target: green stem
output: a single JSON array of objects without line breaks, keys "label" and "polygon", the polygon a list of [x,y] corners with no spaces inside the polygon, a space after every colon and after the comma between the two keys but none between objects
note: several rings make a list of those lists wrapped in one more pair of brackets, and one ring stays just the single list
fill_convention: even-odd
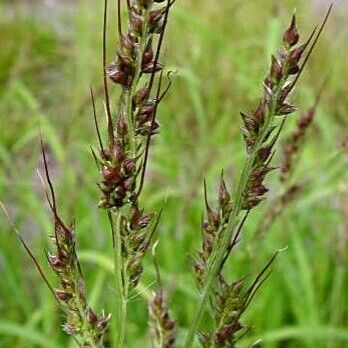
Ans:
[{"label": "green stem", "polygon": [[125,340],[126,328],[127,315],[127,311],[128,299],[127,300],[128,295],[125,295],[122,299],[122,300],[119,313],[120,321],[119,329],[119,333],[116,346],[118,348],[122,348]]},{"label": "green stem", "polygon": [[116,346],[122,348],[125,340],[126,331],[127,317],[128,302],[129,290],[129,284],[125,265],[123,265],[122,273],[123,275],[123,282],[124,284],[122,301],[120,311],[120,327],[119,344],[120,345]]},{"label": "green stem", "polygon": [[[116,222],[114,224],[111,212],[109,210],[108,214],[114,238],[114,285],[116,293],[116,301],[117,335],[115,348],[122,348],[124,344],[126,331],[127,310],[129,290],[129,283],[127,273],[127,264],[122,258],[122,244],[120,227],[121,219],[121,212],[116,210]],[[125,114],[126,116],[128,128],[128,138],[131,157],[135,158],[137,153],[137,147],[136,126],[133,111],[133,98],[136,92],[141,74],[143,53],[146,47],[147,42],[148,20],[148,11],[144,11],[144,22],[141,41],[139,47],[135,65],[135,73],[133,82],[130,88],[124,88],[121,95],[120,112],[119,114]]]},{"label": "green stem", "polygon": [[164,337],[163,329],[161,325],[161,323],[159,320],[157,321],[159,329],[159,333],[158,346],[155,348],[165,348]]},{"label": "green stem", "polygon": [[125,290],[123,275],[122,249],[121,232],[120,228],[121,218],[121,212],[116,210],[116,222],[114,222],[111,211],[108,211],[108,216],[110,223],[112,231],[114,242],[114,253],[113,257],[114,261],[114,284],[116,295],[116,303],[115,314],[117,325],[117,335],[115,347],[119,348],[123,347],[123,343],[125,338],[126,325],[127,307],[127,302],[128,294]]},{"label": "green stem", "polygon": [[125,113],[127,121],[128,129],[128,140],[130,149],[131,157],[136,157],[136,142],[135,129],[135,125],[133,121],[132,112],[132,98],[133,94],[132,92],[132,88],[130,89],[124,89],[121,98],[123,101],[124,115]]},{"label": "green stem", "polygon": [[201,293],[195,315],[188,333],[184,347],[189,348],[191,347],[203,316],[205,309],[205,305],[208,300],[212,287],[224,256],[233,236],[235,229],[238,224],[244,198],[249,180],[252,173],[254,163],[259,150],[263,143],[266,135],[270,127],[274,120],[276,107],[281,84],[280,84],[277,89],[274,100],[268,111],[264,126],[263,126],[253,150],[246,159],[244,165],[239,181],[235,197],[234,207],[229,219],[225,234],[223,234],[222,239],[217,243],[216,252],[211,257],[207,269],[205,284]]}]

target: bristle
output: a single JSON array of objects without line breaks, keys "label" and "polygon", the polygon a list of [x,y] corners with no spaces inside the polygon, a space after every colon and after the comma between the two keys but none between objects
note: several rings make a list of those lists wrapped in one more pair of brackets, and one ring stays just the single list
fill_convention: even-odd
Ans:
[{"label": "bristle", "polygon": [[92,104],[93,111],[93,115],[95,127],[98,139],[101,152],[102,153],[104,153],[104,148],[99,128],[96,112],[95,100],[92,87],[90,85],[90,92]]},{"label": "bristle", "polygon": [[107,78],[107,73],[106,69],[107,65],[106,60],[106,54],[107,26],[107,20],[108,4],[108,0],[104,0],[104,5],[103,28],[103,42],[102,46],[103,58],[103,72],[104,92],[105,102],[107,119],[108,127],[109,142],[110,148],[114,148],[114,131],[112,118],[111,111],[109,94]]},{"label": "bristle", "polygon": [[121,0],[117,0],[117,22],[118,32],[118,36],[119,40],[121,39],[122,35],[122,28],[121,11]]},{"label": "bristle", "polygon": [[47,286],[50,292],[51,292],[55,299],[57,299],[57,298],[53,289],[53,288],[44,273],[38,261],[24,240],[14,222],[10,216],[8,211],[3,203],[3,202],[0,201],[0,207],[4,214],[8,222],[12,228],[20,242],[26,251],[28,255],[33,262],[39,273],[44,282]]},{"label": "bristle", "polygon": [[[329,7],[323,20],[321,26],[320,24],[319,30],[312,43],[304,60],[302,64],[301,69],[299,73],[293,83],[291,89],[293,89],[302,73],[309,59],[312,54],[315,47],[327,23],[332,11],[334,4],[334,2],[332,2]],[[308,39],[308,43],[310,43],[312,38],[314,35],[316,31],[316,29],[315,29],[312,34],[309,40]]]}]

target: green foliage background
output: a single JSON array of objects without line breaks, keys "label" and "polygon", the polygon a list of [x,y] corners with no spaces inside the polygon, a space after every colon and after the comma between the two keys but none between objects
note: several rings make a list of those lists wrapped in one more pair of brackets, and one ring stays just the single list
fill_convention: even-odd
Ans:
[{"label": "green foliage background", "polygon": [[[91,83],[98,92],[98,109],[102,121],[101,76],[101,35],[102,1],[87,0],[54,2],[1,0],[0,8],[0,201],[4,203],[24,236],[44,266],[52,223],[44,197],[44,190],[37,174],[37,168],[42,171],[42,161],[39,150],[39,133],[43,135],[49,154],[51,173],[55,183],[63,216],[76,221],[80,255],[87,278],[90,302],[100,309],[110,307],[113,296],[111,276],[111,240],[105,216],[96,206],[99,195],[96,183],[99,177],[88,147],[97,145],[93,125],[88,90]],[[159,116],[162,127],[152,149],[151,164],[143,204],[152,211],[166,206],[160,225],[159,262],[163,277],[170,292],[172,312],[179,324],[179,342],[191,319],[197,295],[190,267],[190,256],[198,248],[201,216],[203,210],[202,181],[206,176],[211,198],[215,196],[220,171],[224,167],[231,185],[239,174],[244,150],[239,128],[239,110],[250,111],[261,93],[261,82],[269,63],[270,54],[279,47],[282,30],[289,22],[293,9],[297,8],[299,26],[305,38],[323,15],[306,1],[236,0],[211,1],[205,0],[177,0],[170,22],[164,57],[168,68],[177,72],[172,90],[160,109]],[[329,72],[329,81],[296,172],[297,181],[306,183],[304,192],[281,216],[262,240],[253,240],[253,234],[268,205],[264,203],[249,219],[240,246],[232,256],[229,270],[232,279],[244,274],[256,274],[276,249],[287,247],[277,260],[273,274],[253,302],[244,320],[252,328],[240,346],[247,347],[261,337],[261,347],[317,347],[342,348],[348,346],[348,288],[347,265],[348,221],[347,151],[339,151],[340,144],[348,139],[348,81],[348,30],[342,8],[337,8],[301,82],[295,97],[300,112],[311,106],[322,81]],[[0,347],[74,347],[74,343],[61,331],[62,317],[5,218],[0,214]],[[146,273],[139,291],[131,302],[128,329],[128,347],[150,347],[146,318],[146,300],[154,285],[155,277],[152,265],[148,259]],[[114,17],[109,30],[109,61],[113,59],[116,35]],[[272,187],[269,203],[279,190],[276,172],[267,183]],[[288,122],[285,133],[289,133],[295,125],[297,115]],[[112,100],[117,102],[117,87]]]}]

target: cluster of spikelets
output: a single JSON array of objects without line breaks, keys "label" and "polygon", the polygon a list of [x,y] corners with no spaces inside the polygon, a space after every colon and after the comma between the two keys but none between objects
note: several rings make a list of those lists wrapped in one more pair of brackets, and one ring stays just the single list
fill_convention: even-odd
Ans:
[{"label": "cluster of spikelets", "polygon": [[[91,91],[95,124],[99,142],[99,152],[92,151],[102,178],[98,184],[102,195],[99,206],[107,212],[112,232],[115,267],[114,271],[116,300],[120,304],[116,313],[118,329],[116,347],[123,347],[126,328],[126,316],[130,290],[134,290],[143,272],[143,259],[152,245],[156,228],[161,214],[145,213],[138,203],[143,188],[151,138],[160,129],[156,118],[158,106],[171,86],[170,74],[168,86],[162,90],[163,66],[159,60],[170,8],[175,0],[126,0],[128,18],[126,34],[122,32],[121,17],[121,0],[117,0],[119,42],[117,48],[115,62],[108,66],[106,55],[107,0],[104,1],[103,60],[105,108],[107,119],[108,137],[106,146],[103,141],[99,129],[93,92]],[[202,240],[201,249],[194,258],[193,263],[200,296],[196,312],[186,339],[185,348],[191,347],[197,334],[202,347],[233,347],[246,330],[241,321],[242,316],[260,287],[268,277],[276,253],[251,283],[246,277],[231,282],[224,274],[224,267],[231,253],[240,240],[241,232],[251,210],[263,200],[268,190],[265,185],[266,175],[275,169],[271,164],[276,144],[283,127],[285,118],[294,112],[295,108],[288,100],[310,56],[330,14],[331,6],[321,27],[314,31],[306,43],[298,46],[299,38],[295,16],[283,36],[283,47],[277,57],[272,56],[271,67],[264,81],[262,96],[254,112],[241,114],[244,125],[241,130],[245,141],[247,156],[235,194],[230,194],[222,174],[219,188],[217,209],[213,209],[208,202],[206,184],[205,193],[206,220],[202,224]],[[59,280],[59,289],[53,289],[37,261],[21,237],[19,237],[52,293],[66,314],[65,331],[73,336],[82,347],[103,347],[103,341],[111,315],[97,315],[87,303],[83,276],[76,252],[74,225],[67,226],[58,215],[54,190],[48,172],[46,158],[43,150],[46,176],[50,192],[47,196],[54,218],[54,252],[46,254],[49,264]],[[153,348],[170,348],[175,346],[176,326],[169,314],[169,304],[159,280],[159,286],[149,304],[149,321]],[[313,119],[315,107],[300,118],[297,129],[285,148],[285,159],[282,166],[282,175],[284,179],[292,169],[292,163],[300,142]],[[108,81],[118,85],[122,89],[115,118],[110,99]],[[211,319],[209,330],[200,330],[201,320],[209,303]]]},{"label": "cluster of spikelets", "polygon": [[[279,53],[278,57],[272,56],[272,61],[270,71],[264,81],[264,91],[263,96],[255,112],[250,115],[241,113],[244,124],[242,131],[246,144],[248,153],[253,153],[253,149],[257,149],[251,165],[253,169],[248,183],[248,187],[243,198],[243,202],[242,206],[244,210],[249,210],[258,205],[268,191],[263,183],[266,175],[275,168],[270,167],[270,163],[276,142],[282,128],[272,124],[274,121],[273,116],[288,116],[297,109],[286,100],[294,87],[294,82],[289,81],[292,76],[299,76],[301,70],[299,64],[304,53],[310,42],[310,40],[300,46],[296,46],[299,40],[299,35],[296,25],[296,20],[294,15],[291,25],[285,32],[283,37],[284,49]],[[273,134],[278,128],[278,132],[274,135]]]},{"label": "cluster of spikelets", "polygon": [[[96,128],[99,140],[99,148],[98,155],[93,152],[102,177],[99,186],[102,196],[98,206],[107,211],[113,235],[115,270],[118,274],[115,278],[116,293],[120,304],[117,308],[124,313],[116,313],[120,332],[116,342],[120,348],[123,343],[126,319],[127,304],[131,291],[135,289],[143,272],[143,260],[153,243],[155,231],[161,214],[146,213],[138,204],[144,183],[151,139],[160,130],[156,118],[158,106],[165,96],[171,85],[171,76],[168,72],[168,85],[162,89],[164,67],[159,60],[170,8],[174,2],[170,0],[135,0],[126,2],[127,10],[127,30],[123,32],[121,22],[121,1],[118,1],[118,27],[119,41],[117,45],[115,61],[107,67],[106,60],[106,27],[107,1],[105,2],[104,23],[104,57],[103,61],[104,75],[105,107],[108,124],[108,144],[104,145],[100,135],[94,102],[93,92],[92,97]],[[158,324],[159,329],[154,331],[153,341],[159,340],[165,330],[171,330],[170,326],[174,326],[173,320],[168,325],[163,299],[159,301],[159,291],[154,298],[150,312],[152,322]],[[112,117],[108,80],[122,88],[116,118]],[[174,345],[174,337],[172,333],[165,339],[166,347]]]},{"label": "cluster of spikelets", "polygon": [[153,348],[171,348],[175,346],[176,324],[174,320],[172,320],[169,314],[168,300],[167,300],[162,288],[159,288],[155,293],[149,305],[149,323],[151,332]]},{"label": "cluster of spikelets", "polygon": [[215,245],[216,245],[221,229],[227,224],[229,216],[233,207],[230,194],[228,190],[222,172],[220,182],[218,198],[219,205],[216,211],[212,209],[208,202],[206,182],[204,185],[204,191],[206,214],[206,219],[202,223],[202,245],[201,250],[193,261],[197,282],[200,289],[204,286],[205,273]]},{"label": "cluster of spikelets", "polygon": [[[264,183],[267,174],[276,169],[270,164],[276,150],[275,146],[285,123],[285,118],[297,109],[288,100],[327,21],[326,17],[319,31],[315,37],[315,30],[305,44],[298,45],[300,37],[296,24],[295,16],[293,16],[290,26],[283,34],[283,48],[277,56],[272,56],[270,70],[264,80],[262,97],[255,111],[249,114],[240,113],[244,124],[241,130],[246,144],[247,158],[234,199],[227,188],[222,174],[218,197],[218,208],[214,211],[207,202],[206,185],[205,192],[206,219],[202,224],[202,246],[194,260],[194,268],[199,289],[201,293],[201,302],[196,315],[199,319],[195,321],[191,328],[185,347],[190,347],[193,340],[193,333],[198,330],[203,311],[204,302],[210,303],[213,324],[211,330],[207,332],[200,332],[200,341],[204,347],[234,347],[244,327],[239,320],[262,283],[267,279],[274,256],[250,286],[245,278],[230,283],[223,277],[223,268],[233,249],[238,243],[242,229],[252,209],[256,207],[264,198],[268,190]],[[289,169],[298,144],[305,134],[306,130],[313,120],[315,107],[298,120],[298,128],[286,148],[285,164],[282,171],[283,175]],[[296,195],[296,186],[288,193]],[[245,213],[242,219],[238,216],[244,211]]]},{"label": "cluster of spikelets", "polygon": [[55,288],[51,283],[45,273],[38,260],[25,241],[11,219],[5,206],[0,201],[0,206],[17,235],[24,248],[33,262],[44,282],[57,302],[58,305],[65,314],[65,322],[62,329],[68,334],[72,336],[78,345],[85,348],[96,348],[103,347],[104,338],[107,331],[111,315],[107,314],[97,315],[95,311],[89,305],[86,298],[86,292],[84,279],[81,267],[76,252],[76,241],[75,228],[74,224],[67,225],[58,214],[56,197],[52,182],[50,178],[47,163],[44,147],[41,141],[41,143],[45,172],[49,190],[46,191],[47,200],[54,218],[54,232],[51,237],[52,241],[52,247],[50,252],[46,252],[47,262],[59,280],[59,287]]},{"label": "cluster of spikelets", "polygon": [[294,163],[296,156],[310,126],[312,125],[316,112],[317,103],[304,113],[301,116],[298,120],[296,128],[289,139],[288,139],[283,147],[283,160],[281,164],[281,171],[280,180],[285,183],[291,175],[294,169]]},{"label": "cluster of spikelets", "polygon": [[[142,1],[140,0],[128,5],[129,17],[130,17],[128,30],[126,34],[121,34],[119,45],[117,51],[117,61],[108,67],[108,74],[111,80],[125,88],[130,88],[139,73],[136,70],[140,68],[141,73],[147,74],[151,74],[155,71],[160,71],[162,66],[155,58],[153,47],[153,34],[161,34],[163,26],[163,20],[166,12],[166,8],[154,9],[154,3],[164,3],[165,0],[150,1],[146,0]],[[140,90],[134,100],[139,102],[143,99],[148,98],[147,88]],[[146,45],[140,53],[137,46],[143,42]],[[140,66],[137,65],[141,58]],[[140,111],[138,115],[142,115]]]},{"label": "cluster of spikelets", "polygon": [[[222,262],[211,293],[210,300],[211,305],[214,316],[211,321],[217,323],[216,327],[210,332],[199,331],[199,338],[203,347],[232,347],[237,341],[237,336],[244,327],[240,320],[242,315],[245,311],[259,288],[268,277],[270,273],[268,271],[275,258],[275,254],[265,268],[261,271],[252,284],[248,286],[245,278],[230,283],[223,277],[223,268],[233,248],[238,244],[241,230],[246,219],[247,214],[239,226],[233,239],[230,244]],[[221,235],[227,226],[228,218],[233,206],[231,202],[231,197],[222,174],[218,194],[218,208],[215,212],[207,202],[206,185],[205,186],[205,193],[206,219],[202,224],[202,246],[200,251],[194,261],[194,268],[199,291],[203,289],[205,282],[208,264]]]},{"label": "cluster of spikelets", "polygon": [[98,316],[88,304],[86,300],[85,284],[80,264],[76,254],[76,241],[73,223],[67,226],[58,215],[55,194],[49,175],[45,153],[43,149],[43,156],[47,182],[49,184],[51,195],[51,199],[47,196],[48,201],[54,217],[54,235],[52,239],[55,249],[55,253],[48,253],[47,258],[50,266],[60,281],[60,289],[53,290],[59,303],[67,315],[66,323],[63,328],[68,334],[73,335],[79,344],[83,347],[97,347],[101,345],[110,319],[110,315],[106,315]]},{"label": "cluster of spikelets", "polygon": [[282,157],[280,167],[279,180],[282,187],[281,193],[269,202],[266,212],[260,221],[254,234],[254,239],[260,239],[271,227],[271,226],[275,221],[286,209],[303,191],[309,178],[304,178],[299,182],[298,180],[294,180],[294,173],[299,164],[299,157],[301,149],[304,145],[306,136],[316,116],[318,106],[328,78],[325,78],[321,87],[317,94],[316,99],[313,106],[301,114],[297,121],[295,128],[288,138],[284,142],[282,145]]},{"label": "cluster of spikelets", "polygon": [[[104,72],[105,106],[108,122],[108,145],[104,146],[99,131],[96,114],[95,119],[100,145],[99,156],[95,155],[102,177],[99,187],[103,195],[98,206],[107,210],[109,214],[122,211],[118,230],[120,231],[122,259],[127,279],[123,279],[123,283],[129,283],[130,288],[134,288],[137,284],[142,273],[142,261],[151,244],[154,228],[156,221],[153,214],[145,212],[139,205],[139,198],[143,186],[151,137],[155,134],[159,127],[156,118],[157,108],[170,86],[170,82],[163,92],[161,89],[163,66],[159,61],[163,38],[168,18],[169,10],[173,3],[169,1],[138,1],[127,2],[128,26],[126,33],[122,32],[120,13],[122,4],[118,1],[119,24],[118,28],[119,36],[119,42],[116,51],[116,61],[110,65],[106,67],[105,44],[106,16],[107,7],[105,8],[104,35]],[[114,83],[121,87],[121,95],[116,119],[112,119],[108,88],[107,77]],[[156,84],[157,74],[159,78]],[[92,98],[94,104],[93,93]]]},{"label": "cluster of spikelets", "polygon": [[[121,86],[122,90],[116,123],[112,120],[108,96],[106,100],[106,110],[108,115],[109,139],[109,145],[105,150],[101,142],[100,157],[101,172],[103,179],[100,186],[103,196],[99,204],[103,208],[120,208],[129,203],[136,205],[141,188],[138,181],[138,192],[136,192],[137,178],[141,179],[144,163],[142,154],[148,138],[155,133],[159,126],[156,120],[156,114],[158,105],[167,91],[161,92],[159,86],[155,96],[151,95],[154,85],[156,73],[162,73],[163,67],[158,61],[169,9],[173,5],[168,1],[166,6],[159,6],[152,1],[133,1],[132,4],[128,3],[128,11],[129,17],[127,33],[123,34],[119,18],[119,43],[116,51],[117,55],[116,62],[105,68],[111,81]],[[153,50],[155,37],[160,35],[157,49]],[[155,1],[155,3],[162,3],[165,1]]]},{"label": "cluster of spikelets", "polygon": [[60,288],[54,291],[59,303],[65,311],[67,315],[66,324],[64,324],[64,329],[68,334],[73,335],[80,344],[84,347],[93,347],[102,343],[106,329],[111,315],[106,315],[98,316],[87,303],[86,299],[85,286],[80,266],[76,255],[75,244],[75,235],[73,226],[66,226],[57,215],[55,208],[53,208],[55,216],[55,231],[54,242],[56,249],[56,253],[47,255],[48,261],[52,269],[58,277],[60,282]]}]

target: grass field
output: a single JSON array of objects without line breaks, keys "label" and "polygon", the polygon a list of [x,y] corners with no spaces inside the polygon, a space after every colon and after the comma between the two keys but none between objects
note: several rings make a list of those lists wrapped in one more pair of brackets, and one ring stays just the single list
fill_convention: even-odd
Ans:
[{"label": "grass field", "polygon": [[[5,204],[21,233],[43,265],[47,264],[44,254],[52,231],[52,221],[37,170],[43,171],[38,137],[41,132],[47,147],[50,168],[63,217],[76,220],[79,254],[86,276],[90,301],[98,310],[109,307],[113,298],[111,240],[105,213],[96,208],[99,196],[97,185],[98,175],[89,147],[97,145],[89,97],[89,85],[93,85],[98,94],[98,110],[102,110],[101,95],[102,89],[101,40],[102,1],[85,0],[61,2],[51,8],[40,1],[2,1],[0,7],[0,200]],[[240,127],[239,112],[252,110],[261,93],[261,85],[271,55],[279,46],[282,33],[296,7],[300,30],[306,38],[324,13],[313,9],[307,1],[235,0],[177,0],[170,22],[164,57],[168,68],[176,72],[173,87],[159,110],[161,133],[155,138],[143,203],[150,210],[157,210],[164,204],[165,208],[159,228],[158,260],[163,279],[170,293],[172,312],[178,323],[178,348],[190,323],[197,298],[189,256],[198,248],[203,207],[203,177],[207,180],[210,197],[216,191],[220,171],[224,167],[229,183],[234,183],[240,172],[244,150]],[[286,135],[294,128],[298,114],[311,106],[325,77],[329,76],[315,121],[300,157],[294,180],[305,187],[294,203],[290,204],[262,238],[255,238],[255,232],[266,211],[283,189],[275,172],[268,179],[271,190],[269,198],[251,215],[240,244],[232,256],[229,266],[231,277],[257,273],[276,250],[287,248],[277,258],[272,276],[261,289],[244,317],[244,323],[252,327],[239,346],[248,347],[260,338],[260,347],[348,348],[348,175],[347,166],[348,118],[348,29],[342,9],[337,8],[311,59],[295,96],[300,111],[286,123]],[[75,343],[61,331],[62,316],[4,216],[0,214],[0,347],[22,348],[39,347],[75,347]],[[127,347],[149,347],[146,300],[151,293],[155,277],[152,261],[148,258],[145,276],[130,304]],[[113,59],[116,35],[114,21],[109,30],[109,61]],[[112,98],[117,101],[116,88]]]}]

